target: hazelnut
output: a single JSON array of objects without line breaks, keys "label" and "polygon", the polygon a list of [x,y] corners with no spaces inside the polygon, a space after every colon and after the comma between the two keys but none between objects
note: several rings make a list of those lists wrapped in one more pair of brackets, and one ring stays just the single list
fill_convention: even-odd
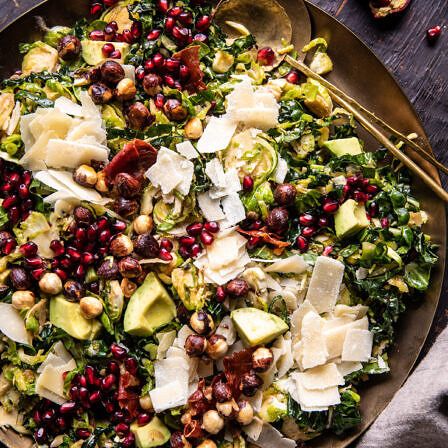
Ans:
[{"label": "hazelnut", "polygon": [[207,354],[211,359],[216,360],[222,358],[228,351],[229,347],[224,336],[217,334],[213,334],[208,340],[207,350]]},{"label": "hazelnut", "polygon": [[97,181],[95,185],[95,189],[101,193],[107,193],[109,192],[109,188],[106,179],[106,174],[104,171],[100,171],[97,175]]},{"label": "hazelnut", "polygon": [[133,228],[134,232],[140,235],[149,232],[151,232],[153,228],[153,220],[150,216],[146,215],[139,215],[133,222]]},{"label": "hazelnut", "polygon": [[130,199],[134,197],[139,195],[142,187],[142,182],[135,177],[127,173],[120,173],[115,176],[114,182],[118,192],[121,196],[127,199]]},{"label": "hazelnut", "polygon": [[146,411],[152,411],[154,410],[152,400],[149,394],[147,394],[139,398],[139,404],[142,409]]},{"label": "hazelnut", "polygon": [[186,138],[195,140],[200,138],[202,136],[203,132],[203,128],[201,120],[197,117],[193,117],[187,122],[184,128],[184,134]]},{"label": "hazelnut", "polygon": [[94,83],[89,88],[89,93],[94,103],[98,105],[107,103],[112,100],[113,96],[111,89],[102,83]]},{"label": "hazelnut", "polygon": [[118,263],[118,267],[119,271],[123,277],[130,278],[135,278],[139,277],[142,273],[142,268],[138,260],[132,257],[128,256],[121,259]]},{"label": "hazelnut", "polygon": [[145,92],[150,96],[154,96],[162,91],[161,83],[161,79],[158,75],[154,74],[149,74],[144,77],[142,85]]},{"label": "hazelnut", "polygon": [[294,185],[286,183],[284,184],[280,184],[275,188],[274,195],[275,201],[280,205],[285,206],[293,204],[297,194],[297,191]]},{"label": "hazelnut", "polygon": [[132,99],[136,96],[137,91],[136,87],[134,83],[131,79],[127,78],[123,78],[117,85],[115,93],[116,97],[119,101],[128,101]]},{"label": "hazelnut", "polygon": [[190,321],[190,326],[196,333],[201,334],[209,334],[214,328],[214,323],[212,318],[209,314],[202,310],[200,310],[192,314]]},{"label": "hazelnut", "polygon": [[65,36],[59,41],[57,49],[60,58],[65,61],[75,60],[79,55],[81,51],[81,42],[76,36],[70,35]]},{"label": "hazelnut", "polygon": [[15,290],[29,290],[31,287],[31,281],[29,276],[27,272],[24,268],[20,267],[15,267],[11,269],[10,278],[12,285]]},{"label": "hazelnut", "polygon": [[73,280],[69,280],[64,284],[64,288],[65,292],[69,298],[79,301],[83,295],[84,291],[83,287],[80,283]]},{"label": "hazelnut", "polygon": [[102,81],[110,85],[116,86],[118,83],[125,78],[125,73],[123,67],[118,62],[107,60],[100,66],[101,76]]},{"label": "hazelnut", "polygon": [[188,356],[192,357],[196,357],[200,356],[205,352],[207,345],[207,341],[205,337],[199,335],[193,334],[188,336],[185,342],[185,349]]},{"label": "hazelnut", "polygon": [[144,104],[140,102],[136,102],[130,106],[128,110],[127,115],[129,126],[133,129],[137,130],[141,130],[148,126],[151,122],[152,118],[149,110]]},{"label": "hazelnut", "polygon": [[91,211],[87,208],[82,206],[78,206],[74,208],[73,214],[74,218],[77,224],[86,226],[93,222],[93,215]]},{"label": "hazelnut", "polygon": [[254,417],[254,411],[252,406],[248,401],[244,400],[238,402],[238,406],[239,410],[236,416],[236,420],[242,425],[245,426],[251,423]]},{"label": "hazelnut", "polygon": [[119,197],[112,205],[114,211],[121,216],[126,217],[133,215],[137,212],[139,208],[139,204],[136,200],[124,199],[126,198]]},{"label": "hazelnut", "polygon": [[282,207],[277,207],[270,211],[266,220],[266,223],[270,230],[277,233],[281,233],[285,231],[288,227],[289,223],[289,214],[286,208]]},{"label": "hazelnut", "polygon": [[216,410],[208,410],[203,416],[202,428],[207,432],[211,434],[217,434],[223,429],[224,425],[224,420],[219,414]]},{"label": "hazelnut", "polygon": [[172,121],[179,121],[177,122],[183,121],[187,117],[188,113],[187,109],[185,108],[179,100],[175,99],[168,99],[163,106],[163,110],[168,119]]},{"label": "hazelnut", "polygon": [[254,373],[250,372],[243,374],[240,380],[240,389],[244,395],[249,397],[254,396],[257,390],[263,383],[262,379]]},{"label": "hazelnut", "polygon": [[243,279],[242,278],[238,278],[231,280],[226,286],[226,293],[233,297],[242,297],[246,295],[248,293],[249,289],[248,283]]},{"label": "hazelnut", "polygon": [[209,439],[204,439],[199,445],[198,444],[196,448],[217,448],[217,446],[215,442],[213,440]]},{"label": "hazelnut", "polygon": [[180,431],[173,432],[170,438],[170,447],[173,448],[191,448],[192,446],[191,444]]},{"label": "hazelnut", "polygon": [[80,308],[83,315],[86,319],[93,319],[97,317],[102,314],[103,310],[103,306],[100,300],[94,297],[87,296],[80,299]]},{"label": "hazelnut", "polygon": [[264,347],[260,347],[254,351],[252,355],[252,366],[255,371],[260,373],[265,372],[270,368],[272,364],[274,359],[272,351],[268,348]]},{"label": "hazelnut", "polygon": [[62,282],[60,278],[57,274],[53,273],[45,273],[39,281],[39,287],[41,291],[47,294],[54,295],[58,294],[62,291],[63,287]]},{"label": "hazelnut", "polygon": [[20,291],[15,291],[12,295],[12,305],[16,310],[28,309],[35,305],[35,296],[33,292],[28,290],[24,290]]},{"label": "hazelnut", "polygon": [[215,399],[218,403],[223,403],[228,401],[232,399],[232,392],[230,386],[222,381],[218,381],[213,384],[212,389],[212,394]]},{"label": "hazelnut", "polygon": [[239,409],[235,401],[236,400],[231,399],[231,400],[220,403],[220,402],[216,403],[216,408],[221,415],[227,418],[229,418],[234,417],[237,413]]},{"label": "hazelnut", "polygon": [[155,238],[149,233],[145,233],[138,236],[134,241],[134,249],[137,254],[143,257],[148,258],[154,258],[158,256],[160,249],[159,244]]},{"label": "hazelnut", "polygon": [[73,180],[80,185],[86,187],[91,188],[95,186],[98,180],[98,176],[95,170],[90,166],[85,164],[80,166],[76,169],[73,175]]},{"label": "hazelnut", "polygon": [[127,278],[123,278],[121,282],[120,286],[123,292],[125,298],[130,298],[137,288],[137,284]]},{"label": "hazelnut", "polygon": [[117,257],[125,257],[133,252],[133,244],[130,238],[123,234],[119,234],[114,237],[110,243],[109,247],[111,254]]},{"label": "hazelnut", "polygon": [[102,262],[97,271],[97,275],[101,278],[105,280],[110,280],[115,279],[119,276],[119,271],[117,263],[111,259],[107,259]]}]

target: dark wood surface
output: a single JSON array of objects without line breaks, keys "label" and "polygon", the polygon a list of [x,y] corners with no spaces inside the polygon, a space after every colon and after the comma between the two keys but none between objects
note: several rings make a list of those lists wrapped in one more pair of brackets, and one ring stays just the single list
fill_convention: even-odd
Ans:
[{"label": "dark wood surface", "polygon": [[[440,161],[447,165],[448,159],[448,0],[413,0],[407,11],[396,20],[385,22],[373,20],[367,6],[367,0],[310,0],[315,4],[336,17],[356,34],[370,47],[393,74],[412,102],[420,117],[436,154]],[[41,0],[0,0],[0,28],[34,5],[39,4]],[[446,276],[439,308],[423,354],[431,346],[437,335],[448,323],[448,281]],[[442,34],[435,45],[430,45],[426,38],[426,29],[440,24],[443,28]],[[446,188],[448,184],[448,178],[441,179]],[[63,8],[64,1],[60,1]]]}]

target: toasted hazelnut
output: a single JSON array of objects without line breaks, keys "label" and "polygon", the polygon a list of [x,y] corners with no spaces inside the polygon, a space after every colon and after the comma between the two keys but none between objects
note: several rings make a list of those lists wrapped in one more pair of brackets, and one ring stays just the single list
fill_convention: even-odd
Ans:
[{"label": "toasted hazelnut", "polygon": [[97,175],[97,181],[95,185],[95,189],[101,193],[107,193],[109,192],[109,188],[106,179],[106,175],[104,171],[100,171]]},{"label": "toasted hazelnut", "polygon": [[162,91],[161,82],[161,78],[157,75],[152,73],[145,76],[142,83],[144,91],[150,96],[154,96]]},{"label": "toasted hazelnut", "polygon": [[136,87],[134,83],[131,79],[127,78],[123,78],[117,85],[115,93],[116,96],[119,101],[128,101],[132,99],[136,96],[137,91]]},{"label": "toasted hazelnut", "polygon": [[106,83],[114,86],[118,84],[122,80],[125,78],[125,73],[123,67],[119,63],[115,61],[107,60],[102,64],[100,68],[101,74],[101,79]]},{"label": "toasted hazelnut", "polygon": [[139,215],[133,222],[133,229],[136,234],[141,235],[148,232],[151,232],[153,228],[153,218],[147,215]]},{"label": "toasted hazelnut", "polygon": [[249,289],[248,283],[243,279],[241,278],[237,278],[232,280],[226,285],[226,291],[230,296],[235,297],[242,297],[246,295],[248,293]]},{"label": "toasted hazelnut", "polygon": [[272,351],[268,348],[264,347],[260,347],[254,351],[252,355],[252,366],[255,371],[260,373],[265,372],[270,368],[272,364],[274,359]]},{"label": "toasted hazelnut", "polygon": [[189,424],[192,420],[192,414],[190,410],[186,410],[182,415],[180,420],[183,425],[185,425]]},{"label": "toasted hazelnut", "polygon": [[57,274],[53,273],[47,273],[42,276],[39,282],[39,286],[41,291],[47,294],[54,295],[58,294],[62,291],[63,287],[62,282],[60,278]]},{"label": "toasted hazelnut", "polygon": [[248,401],[244,400],[238,402],[238,406],[239,410],[236,416],[236,420],[243,426],[247,425],[251,423],[254,417],[254,411],[252,406]]},{"label": "toasted hazelnut", "polygon": [[213,334],[208,340],[207,350],[207,354],[211,359],[216,360],[222,358],[228,351],[229,347],[224,336],[217,334]]},{"label": "toasted hazelnut", "polygon": [[131,199],[126,199],[122,197],[118,197],[112,205],[113,210],[119,215],[124,217],[128,217],[133,215],[137,212],[139,207],[139,203],[135,200]]},{"label": "toasted hazelnut", "polygon": [[125,257],[133,252],[133,244],[130,238],[123,234],[119,234],[114,237],[110,243],[109,247],[111,254],[117,257]]},{"label": "toasted hazelnut", "polygon": [[146,411],[152,411],[154,410],[152,400],[149,394],[147,394],[139,398],[139,404],[142,409]]},{"label": "toasted hazelnut", "polygon": [[191,448],[192,446],[191,444],[180,431],[175,431],[177,432],[173,432],[170,438],[170,448]]},{"label": "toasted hazelnut", "polygon": [[121,282],[120,286],[123,292],[125,298],[130,298],[137,288],[137,284],[127,278],[123,278]]},{"label": "toasted hazelnut", "polygon": [[77,301],[81,299],[84,293],[84,290],[82,286],[79,282],[72,280],[68,280],[64,285],[64,289],[67,296],[72,299],[77,300]]},{"label": "toasted hazelnut", "polygon": [[87,296],[80,299],[80,308],[83,315],[86,319],[93,319],[97,317],[102,314],[103,310],[103,306],[100,300],[94,297]]},{"label": "toasted hazelnut", "polygon": [[193,117],[187,122],[184,128],[184,133],[186,138],[195,140],[200,138],[202,136],[203,132],[203,128],[201,120],[197,117]]},{"label": "toasted hazelnut", "polygon": [[134,249],[137,254],[143,257],[148,258],[153,258],[159,255],[160,247],[158,241],[149,233],[145,233],[138,236],[134,241]]},{"label": "toasted hazelnut", "polygon": [[58,51],[59,57],[65,61],[69,61],[77,58],[81,51],[81,42],[76,36],[70,35],[65,36],[59,41],[57,49]]},{"label": "toasted hazelnut", "polygon": [[224,420],[219,414],[216,410],[208,410],[203,416],[202,428],[207,432],[211,434],[217,434],[223,429],[224,425]]},{"label": "toasted hazelnut", "polygon": [[97,273],[99,277],[105,280],[110,280],[115,279],[119,276],[119,271],[117,263],[111,259],[105,259],[98,268]]},{"label": "toasted hazelnut", "polygon": [[115,176],[114,182],[118,192],[121,196],[127,199],[133,198],[139,195],[142,187],[142,182],[137,178],[127,173],[120,173]]},{"label": "toasted hazelnut", "polygon": [[78,206],[74,208],[73,214],[74,218],[77,224],[82,225],[88,225],[92,222],[94,218],[92,212],[87,208],[82,206]]},{"label": "toasted hazelnut", "polygon": [[90,166],[85,164],[80,166],[76,169],[73,175],[73,180],[80,185],[86,187],[91,188],[95,186],[98,180],[98,176],[95,170]]},{"label": "toasted hazelnut", "polygon": [[99,105],[107,103],[111,101],[113,97],[112,90],[103,83],[95,83],[90,86],[88,91],[94,103]]},{"label": "toasted hazelnut", "polygon": [[212,394],[215,399],[218,403],[222,403],[228,401],[232,399],[232,391],[230,387],[227,383],[225,383],[222,381],[217,381],[213,384],[212,389]]},{"label": "toasted hazelnut", "polygon": [[239,409],[234,399],[231,399],[231,400],[220,403],[216,403],[216,408],[221,415],[227,418],[234,417],[237,413]]},{"label": "toasted hazelnut", "polygon": [[21,267],[12,267],[10,274],[10,278],[12,285],[15,290],[28,290],[32,286],[30,277],[25,269]]},{"label": "toasted hazelnut", "polygon": [[175,99],[168,99],[163,106],[163,110],[168,119],[172,121],[183,121],[187,117],[188,113],[187,109],[185,108],[179,100]]},{"label": "toasted hazelnut", "polygon": [[196,448],[217,448],[217,446],[215,442],[213,440],[209,439],[204,439],[199,445],[198,444]]},{"label": "toasted hazelnut", "polygon": [[135,278],[139,277],[142,273],[142,268],[138,260],[132,257],[128,256],[121,259],[118,263],[118,268],[122,276],[128,278]]},{"label": "toasted hazelnut", "polygon": [[197,357],[202,355],[205,351],[207,347],[207,341],[205,337],[199,335],[193,334],[188,336],[185,342],[185,349],[188,356],[193,357]]},{"label": "toasted hazelnut", "polygon": [[294,185],[286,183],[280,184],[275,188],[274,195],[275,200],[277,204],[285,206],[293,204],[297,194],[297,191]]},{"label": "toasted hazelnut", "polygon": [[190,326],[196,333],[201,334],[208,334],[213,331],[214,327],[214,323],[211,315],[202,310],[200,310],[192,314],[190,321]]},{"label": "toasted hazelnut", "polygon": [[138,130],[142,130],[150,124],[151,120],[151,115],[149,110],[144,104],[140,102],[136,102],[130,106],[128,110],[127,115],[129,126],[133,129]]},{"label": "toasted hazelnut", "polygon": [[288,227],[289,223],[289,213],[287,209],[283,207],[278,207],[271,210],[266,220],[266,223],[270,230],[277,233],[281,233],[285,231]]},{"label": "toasted hazelnut", "polygon": [[33,292],[28,290],[23,290],[25,291],[15,291],[12,296],[12,300],[11,302],[13,307],[18,310],[27,309],[28,309],[35,305],[35,296]]},{"label": "toasted hazelnut", "polygon": [[249,397],[254,396],[258,388],[263,384],[263,380],[259,376],[254,373],[250,372],[243,374],[240,380],[240,389],[244,395]]}]

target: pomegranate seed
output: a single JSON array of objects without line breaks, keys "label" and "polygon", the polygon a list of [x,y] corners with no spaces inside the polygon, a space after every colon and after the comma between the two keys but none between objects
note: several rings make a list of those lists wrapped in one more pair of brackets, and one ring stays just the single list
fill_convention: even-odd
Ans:
[{"label": "pomegranate seed", "polygon": [[[77,400],[79,397],[79,390],[77,386],[72,386],[69,391],[69,395],[72,400]],[[73,380],[72,383],[73,385]]]},{"label": "pomegranate seed", "polygon": [[159,252],[159,258],[162,260],[167,261],[171,261],[173,260],[173,256],[171,255],[170,251],[164,248],[161,248]]},{"label": "pomegranate seed", "polygon": [[115,5],[120,0],[104,0],[104,3],[106,7],[111,7]]},{"label": "pomegranate seed", "polygon": [[165,100],[164,95],[159,93],[159,94],[156,95],[154,99],[155,106],[160,109],[163,108]]},{"label": "pomegranate seed", "polygon": [[126,437],[122,440],[121,444],[123,448],[130,448],[134,446],[135,442],[135,435],[131,432],[129,432]]},{"label": "pomegranate seed", "polygon": [[61,267],[65,269],[68,269],[72,267],[72,260],[67,257],[65,257],[61,259],[60,262]]},{"label": "pomegranate seed", "polygon": [[138,364],[135,358],[130,358],[132,357],[125,359],[125,366],[126,368],[129,372],[130,373],[134,375],[137,373],[138,365]]},{"label": "pomegranate seed", "polygon": [[211,19],[210,16],[206,15],[203,16],[197,19],[196,24],[196,29],[201,32],[205,31],[209,28],[211,23]]},{"label": "pomegranate seed", "polygon": [[183,236],[185,237],[181,237],[179,241],[182,246],[192,246],[195,242],[195,238],[190,236]]},{"label": "pomegranate seed", "polygon": [[44,444],[47,440],[47,433],[45,428],[41,427],[42,428],[38,428],[34,433],[34,438],[38,444]]},{"label": "pomegranate seed", "polygon": [[116,50],[112,52],[109,57],[112,59],[121,59],[122,56],[120,51],[118,50]]},{"label": "pomegranate seed", "polygon": [[165,21],[164,27],[166,32],[170,33],[172,32],[175,25],[175,19],[170,17],[168,17]]},{"label": "pomegranate seed", "polygon": [[26,263],[27,267],[34,268],[41,268],[43,265],[44,264],[42,258],[38,257],[31,257],[29,258],[25,258],[25,265]]},{"label": "pomegranate seed", "polygon": [[351,186],[348,185],[344,185],[342,190],[342,194],[343,198],[345,198],[350,194],[352,190]]},{"label": "pomegranate seed", "polygon": [[150,414],[146,413],[141,413],[143,414],[139,414],[137,418],[137,423],[139,426],[143,426],[147,424],[151,419],[151,418]]},{"label": "pomegranate seed", "polygon": [[104,29],[104,36],[106,41],[112,41],[116,39],[116,30],[108,25],[106,25],[106,27]]},{"label": "pomegranate seed", "polygon": [[38,247],[34,242],[30,241],[20,246],[19,251],[26,257],[31,257],[37,254],[38,248]]},{"label": "pomegranate seed", "polygon": [[20,184],[18,188],[18,193],[20,198],[25,199],[29,197],[30,193],[28,186],[27,186],[24,184]]},{"label": "pomegranate seed", "polygon": [[152,29],[147,36],[147,40],[155,40],[159,38],[161,34],[161,30],[159,29]]},{"label": "pomegranate seed", "polygon": [[171,251],[173,248],[173,244],[170,240],[166,238],[162,238],[160,241],[160,247],[165,249],[169,251]]},{"label": "pomegranate seed", "polygon": [[55,410],[53,409],[49,409],[43,414],[42,419],[45,422],[50,422],[54,419],[55,415]]},{"label": "pomegranate seed", "polygon": [[242,186],[243,184],[243,189],[245,192],[249,192],[253,190],[254,184],[254,182],[251,176],[246,175],[245,177],[244,175]]},{"label": "pomegranate seed", "polygon": [[113,402],[108,402],[104,404],[105,410],[108,414],[112,414],[115,410],[115,406]]},{"label": "pomegranate seed", "polygon": [[200,235],[201,242],[205,245],[207,245],[207,246],[212,244],[214,240],[214,237],[208,231],[204,230],[203,230]]},{"label": "pomegranate seed", "polygon": [[0,190],[5,193],[9,193],[13,188],[13,187],[10,183],[6,183],[0,187]]},{"label": "pomegranate seed", "polygon": [[79,252],[79,251],[72,247],[68,247],[66,251],[67,256],[74,261],[78,261],[81,259],[81,255]]},{"label": "pomegranate seed", "polygon": [[371,202],[369,208],[369,213],[371,217],[375,217],[377,215],[378,211],[378,206],[376,202]]},{"label": "pomegranate seed", "polygon": [[96,376],[95,370],[93,366],[87,365],[85,368],[84,374],[85,374],[87,381],[88,384],[93,385],[95,384]]},{"label": "pomegranate seed", "polygon": [[167,86],[173,88],[174,88],[175,84],[175,81],[173,77],[168,75],[165,75],[164,77],[164,81]]},{"label": "pomegranate seed", "polygon": [[142,34],[142,27],[140,22],[133,22],[131,28],[131,34],[134,40],[139,40]]},{"label": "pomegranate seed", "polygon": [[115,374],[111,373],[105,377],[101,380],[101,389],[104,390],[109,390],[116,384],[117,378]]},{"label": "pomegranate seed", "polygon": [[69,401],[65,403],[63,403],[60,407],[59,412],[62,414],[66,414],[71,413],[75,411],[77,406],[75,401]]},{"label": "pomegranate seed", "polygon": [[59,430],[60,430],[64,431],[67,427],[67,423],[64,417],[60,416],[58,417],[57,418],[55,422],[56,426]]},{"label": "pomegranate seed", "polygon": [[389,219],[386,217],[382,217],[380,223],[381,221],[381,226],[382,228],[386,228],[389,227]]},{"label": "pomegranate seed", "polygon": [[125,222],[118,220],[112,224],[111,228],[114,233],[123,232],[126,228],[127,227]]},{"label": "pomegranate seed", "polygon": [[84,252],[81,257],[81,263],[84,265],[89,265],[93,264],[94,260],[94,256],[90,253],[88,252]]},{"label": "pomegranate seed", "polygon": [[330,199],[325,199],[323,206],[323,210],[325,213],[332,214],[336,212],[338,210],[339,206],[338,202],[334,200]]},{"label": "pomegranate seed", "polygon": [[105,34],[103,31],[99,30],[94,30],[90,32],[89,36],[90,40],[99,41],[104,41],[105,39]]},{"label": "pomegranate seed", "polygon": [[87,233],[86,229],[80,228],[78,228],[75,232],[75,238],[76,240],[81,242],[85,242],[87,238]]},{"label": "pomegranate seed", "polygon": [[252,236],[248,241],[247,246],[248,250],[253,249],[259,245],[262,240],[260,237]]},{"label": "pomegranate seed", "polygon": [[129,432],[129,425],[128,425],[125,423],[118,423],[114,428],[115,432],[118,434],[123,435]]},{"label": "pomegranate seed", "polygon": [[217,301],[221,303],[222,302],[226,299],[226,292],[224,287],[220,286],[218,286],[216,290],[216,292],[215,297]]},{"label": "pomegranate seed", "polygon": [[168,13],[168,16],[176,18],[177,17],[183,12],[183,9],[181,7],[177,6],[174,7],[168,10],[167,15]]},{"label": "pomegranate seed", "polygon": [[111,235],[110,231],[106,229],[106,230],[101,231],[98,238],[100,243],[102,244],[106,244],[110,239]]},{"label": "pomegranate seed", "polygon": [[76,436],[81,439],[86,439],[90,437],[91,433],[88,429],[80,428],[76,430]]},{"label": "pomegranate seed", "polygon": [[9,210],[10,209],[15,205],[16,205],[18,201],[18,197],[14,195],[12,195],[3,200],[2,206],[5,210]]},{"label": "pomegranate seed", "polygon": [[262,65],[270,66],[273,65],[275,58],[275,53],[271,47],[265,47],[258,50],[257,57],[257,61]]},{"label": "pomegranate seed", "polygon": [[47,271],[43,268],[38,268],[31,271],[31,274],[35,280],[40,280],[40,279],[44,274]]},{"label": "pomegranate seed", "polygon": [[[144,64],[144,74],[149,73],[153,72],[154,68],[155,70],[154,62],[150,59],[148,59]],[[144,75],[143,75],[142,80],[144,77]]]},{"label": "pomegranate seed", "polygon": [[377,193],[378,191],[378,187],[375,185],[369,185],[367,186],[365,191],[368,193],[373,195]]},{"label": "pomegranate seed", "polygon": [[189,258],[190,256],[190,250],[185,246],[181,246],[179,249],[179,253],[181,257],[185,260]]},{"label": "pomegranate seed", "polygon": [[172,30],[172,34],[174,38],[179,42],[177,43],[185,44],[189,43],[190,39],[192,40],[191,37],[191,32],[192,31],[187,28],[182,27],[174,26]]},{"label": "pomegranate seed", "polygon": [[112,354],[115,359],[120,360],[124,359],[127,353],[127,349],[124,347],[115,343],[113,343],[110,348]]},{"label": "pomegranate seed", "polygon": [[103,6],[99,3],[95,3],[91,5],[90,9],[90,13],[92,16],[96,16],[100,14],[102,12],[103,8]]},{"label": "pomegranate seed", "polygon": [[87,388],[85,387],[81,387],[79,390],[79,396],[81,400],[87,400],[88,396],[89,396],[89,392]]},{"label": "pomegranate seed", "polygon": [[13,172],[15,173],[11,173],[8,178],[9,183],[14,187],[17,187],[19,184],[21,180],[21,176],[17,173]]},{"label": "pomegranate seed", "polygon": [[318,223],[319,227],[328,227],[330,222],[328,217],[326,216],[321,216],[320,218],[319,216]]},{"label": "pomegranate seed", "polygon": [[89,397],[89,401],[94,404],[99,403],[97,402],[101,401],[101,393],[99,391],[95,391],[91,393]]},{"label": "pomegranate seed", "polygon": [[8,210],[8,217],[11,222],[15,224],[16,223],[19,221],[20,217],[20,211],[18,207],[13,207]]},{"label": "pomegranate seed", "polygon": [[67,280],[68,276],[66,272],[64,270],[57,268],[59,269],[55,269],[54,271],[63,281]]},{"label": "pomegranate seed", "polygon": [[102,48],[102,52],[105,57],[109,57],[112,52],[115,51],[115,46],[111,43],[106,43]]},{"label": "pomegranate seed", "polygon": [[124,411],[116,411],[111,418],[111,421],[115,423],[122,422],[124,419],[125,421],[125,416],[123,412]]},{"label": "pomegranate seed", "polygon": [[347,185],[353,186],[357,186],[359,183],[360,179],[356,176],[350,176],[352,177],[348,177],[346,180]]},{"label": "pomegranate seed", "polygon": [[169,1],[167,0],[158,0],[157,3],[157,7],[162,13],[166,14],[168,10],[169,6]]},{"label": "pomegranate seed", "polygon": [[313,227],[304,227],[302,230],[301,234],[306,238],[310,238],[311,237],[316,233],[316,229]]},{"label": "pomegranate seed", "polygon": [[157,53],[153,56],[152,60],[154,64],[154,65],[157,69],[161,69],[163,68],[165,63],[165,59],[162,54],[158,53]]},{"label": "pomegranate seed", "polygon": [[316,220],[316,218],[312,215],[308,213],[305,213],[299,216],[299,223],[304,226],[309,226],[315,222]]},{"label": "pomegranate seed", "polygon": [[135,75],[137,80],[142,81],[145,75],[145,70],[143,66],[140,66],[135,69]]},{"label": "pomegranate seed", "polygon": [[323,256],[327,256],[331,254],[333,251],[333,246],[329,245],[330,246],[326,246],[322,254]]},{"label": "pomegranate seed", "polygon": [[438,25],[434,27],[427,30],[426,35],[428,40],[431,44],[435,43],[441,34],[442,30],[441,26]]},{"label": "pomegranate seed", "polygon": [[22,181],[25,185],[29,186],[32,180],[32,175],[31,171],[24,171],[22,174]]},{"label": "pomegranate seed", "polygon": [[190,75],[190,70],[186,65],[182,64],[180,66],[179,73],[180,79],[184,81],[188,79]]},{"label": "pomegranate seed", "polygon": [[179,70],[180,64],[180,60],[175,58],[168,58],[166,61],[165,66],[166,70],[170,72],[176,72]]},{"label": "pomegranate seed", "polygon": [[299,72],[296,70],[294,69],[292,70],[286,74],[285,78],[289,83],[294,84],[298,84],[300,79]]},{"label": "pomegranate seed", "polygon": [[80,279],[82,279],[85,275],[86,272],[85,267],[81,264],[79,265],[78,265],[75,271],[75,276]]},{"label": "pomegranate seed", "polygon": [[205,223],[204,227],[208,232],[215,233],[219,232],[220,228],[219,224],[215,221],[210,221]]},{"label": "pomegranate seed", "polygon": [[178,21],[183,25],[188,26],[192,24],[193,20],[192,14],[189,12],[183,11],[185,12],[181,12],[178,16]]},{"label": "pomegranate seed", "polygon": [[193,38],[194,41],[196,41],[205,43],[208,39],[208,38],[205,34],[201,33],[197,33]]},{"label": "pomegranate seed", "polygon": [[107,366],[107,371],[110,373],[118,374],[120,371],[119,364],[114,361],[110,361]]},{"label": "pomegranate seed", "polygon": [[197,257],[202,251],[202,246],[196,243],[191,246],[190,253],[191,257]]},{"label": "pomegranate seed", "polygon": [[97,231],[98,233],[97,226],[94,224],[92,224],[87,230],[87,239],[90,241],[96,241],[97,237]]},{"label": "pomegranate seed", "polygon": [[367,198],[366,194],[365,193],[358,190],[356,190],[353,196],[356,202],[362,203],[366,202]]},{"label": "pomegranate seed", "polygon": [[107,26],[114,30],[115,32],[118,31],[118,23],[116,21],[112,21],[108,23]]},{"label": "pomegranate seed", "polygon": [[251,230],[259,230],[263,226],[263,222],[261,220],[257,220],[253,222],[250,227]]},{"label": "pomegranate seed", "polygon": [[186,227],[186,232],[187,230],[188,235],[193,236],[198,236],[201,232],[203,228],[203,224],[201,223],[193,223]]},{"label": "pomegranate seed", "polygon": [[32,200],[28,198],[28,199],[23,200],[21,206],[21,210],[24,212],[29,210],[32,209],[33,205],[33,201]]},{"label": "pomegranate seed", "polygon": [[296,244],[300,252],[305,252],[308,248],[309,245],[308,242],[303,236],[299,236],[296,241]]},{"label": "pomegranate seed", "polygon": [[2,249],[2,251],[4,255],[8,255],[12,253],[16,247],[17,245],[17,244],[16,240],[12,238],[8,238],[4,243],[4,245]]},{"label": "pomegranate seed", "polygon": [[37,423],[35,424],[40,424],[42,420],[41,417],[40,412],[37,410],[35,410],[33,414],[33,420]]}]

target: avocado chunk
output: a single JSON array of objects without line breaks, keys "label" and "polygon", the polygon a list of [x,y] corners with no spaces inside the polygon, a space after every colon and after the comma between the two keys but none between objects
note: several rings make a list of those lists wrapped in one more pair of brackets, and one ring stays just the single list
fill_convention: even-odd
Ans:
[{"label": "avocado chunk", "polygon": [[255,308],[249,307],[234,310],[231,314],[232,320],[240,337],[247,345],[252,346],[269,343],[280,335],[284,333],[288,330],[288,325],[279,317],[273,314]]},{"label": "avocado chunk", "polygon": [[361,230],[369,226],[369,221],[367,218],[364,205],[359,204],[351,198],[344,203],[340,207],[334,216],[336,236],[342,239],[353,235],[357,233]]},{"label": "avocado chunk", "polygon": [[129,301],[124,318],[124,330],[131,335],[144,337],[152,335],[156,329],[169,323],[176,315],[176,306],[155,274],[151,272],[147,276],[143,284],[134,292]]},{"label": "avocado chunk", "polygon": [[[82,57],[86,63],[90,65],[95,66],[103,62],[108,58],[103,55],[102,48],[107,42],[103,41],[81,40],[82,50]],[[121,59],[112,59],[119,63],[123,64],[125,59],[129,52],[130,44],[123,42],[114,42],[115,49],[120,51],[121,55]]]},{"label": "avocado chunk", "polygon": [[171,434],[169,430],[162,422],[158,417],[154,417],[150,422],[143,426],[140,426],[136,423],[131,424],[130,430],[134,435],[137,448],[150,448],[160,446],[165,444],[170,438]]},{"label": "avocado chunk", "polygon": [[24,75],[28,75],[31,73],[38,73],[44,71],[54,72],[59,58],[58,51],[45,43],[39,41],[35,43],[24,57],[22,64],[22,71]]},{"label": "avocado chunk", "polygon": [[101,330],[102,326],[97,320],[91,319],[86,319],[82,314],[79,303],[76,303],[67,301],[63,296],[56,296],[50,300],[50,312],[49,310],[50,321],[53,325],[63,330],[75,339],[84,340],[90,340],[95,338]]},{"label": "avocado chunk", "polygon": [[364,152],[363,151],[358,138],[354,137],[349,138],[330,140],[324,143],[324,146],[332,152],[335,156],[339,157],[345,155],[358,155]]},{"label": "avocado chunk", "polygon": [[122,33],[126,29],[130,30],[132,26],[133,22],[130,16],[128,8],[129,1],[121,1],[113,8],[108,10],[102,15],[101,20],[107,23],[114,21],[117,23],[118,33]]}]

